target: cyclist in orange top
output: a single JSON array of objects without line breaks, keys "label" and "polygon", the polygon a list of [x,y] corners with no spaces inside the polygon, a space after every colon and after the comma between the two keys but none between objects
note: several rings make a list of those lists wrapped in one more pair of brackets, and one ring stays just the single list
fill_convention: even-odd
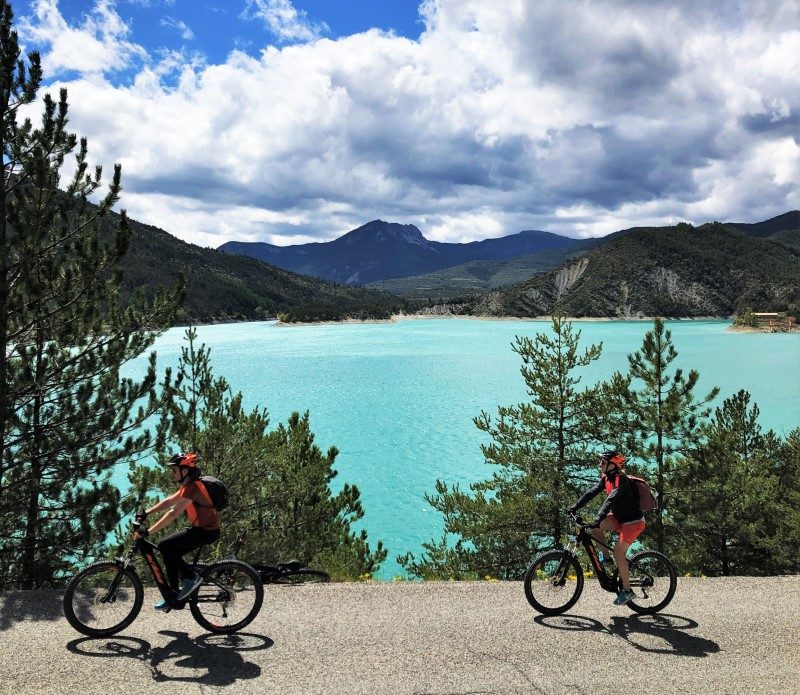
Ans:
[{"label": "cyclist in orange top", "polygon": [[[202,546],[216,541],[220,534],[219,515],[203,482],[199,480],[201,473],[197,465],[197,456],[194,452],[174,455],[168,463],[171,479],[180,486],[177,492],[145,511],[145,515],[170,510],[149,528],[150,533],[156,532],[172,523],[185,512],[191,526],[185,530],[172,534],[159,542],[158,547],[163,556],[168,585],[175,591],[175,602],[163,600],[154,607],[159,610],[169,610],[177,602],[184,601],[202,582],[202,578],[191,570],[190,566],[182,559],[185,554]],[[184,580],[178,590],[178,585],[180,578]]]}]

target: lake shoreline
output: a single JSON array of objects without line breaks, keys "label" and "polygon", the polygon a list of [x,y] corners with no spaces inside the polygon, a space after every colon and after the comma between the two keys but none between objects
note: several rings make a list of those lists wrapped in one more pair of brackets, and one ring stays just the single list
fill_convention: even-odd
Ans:
[{"label": "lake shoreline", "polygon": [[[387,319],[346,319],[325,321],[293,322],[288,323],[277,320],[276,327],[310,326],[355,324],[394,324],[403,321],[430,320],[459,320],[510,322],[551,322],[552,316],[523,317],[507,316],[483,316],[448,314],[418,314],[397,314]],[[563,317],[570,322],[652,322],[656,317]],[[706,317],[671,317],[664,320],[671,321],[731,321],[731,317],[704,316]]]},{"label": "lake shoreline", "polygon": [[778,329],[771,327],[760,328],[762,327],[740,326],[732,325],[725,330],[727,331],[741,333],[772,334],[783,334],[800,333],[800,324],[796,324],[790,327],[788,326],[783,326]]}]

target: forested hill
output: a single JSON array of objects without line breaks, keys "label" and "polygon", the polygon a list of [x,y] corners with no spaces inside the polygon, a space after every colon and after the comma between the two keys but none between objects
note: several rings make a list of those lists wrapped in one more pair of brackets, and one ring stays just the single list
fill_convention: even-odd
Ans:
[{"label": "forested hill", "polygon": [[629,229],[581,257],[555,270],[505,289],[485,295],[472,311],[478,315],[539,316],[559,312],[567,316],[616,317],[657,316],[671,317],[728,316],[749,308],[756,310],[781,310],[800,300],[800,250],[785,241],[786,232],[779,233],[775,239],[752,236],[720,223],[711,223],[696,227],[684,223],[673,227]]},{"label": "forested hill", "polygon": [[[175,284],[179,272],[183,272],[187,282],[187,296],[179,321],[200,323],[262,319],[285,313],[289,320],[330,320],[346,318],[385,318],[406,307],[402,300],[379,290],[344,286],[287,271],[256,260],[224,253],[184,242],[159,228],[131,220],[131,245],[123,263],[124,282],[123,291],[130,293],[139,288],[150,294],[157,285],[170,286]],[[115,225],[117,216],[111,212],[110,224]]]},{"label": "forested hill", "polygon": [[800,211],[794,210],[761,222],[755,223],[738,223],[736,222],[726,223],[726,226],[732,227],[750,236],[763,237],[769,237],[781,232],[800,230]]},{"label": "forested hill", "polygon": [[431,241],[425,238],[416,226],[374,220],[332,241],[280,247],[265,243],[228,242],[219,247],[222,251],[252,257],[289,270],[348,284],[364,284],[387,279],[423,274],[475,260],[503,260],[552,249],[561,249],[574,246],[577,240],[547,232],[530,230],[503,237],[467,243],[447,243]]}]

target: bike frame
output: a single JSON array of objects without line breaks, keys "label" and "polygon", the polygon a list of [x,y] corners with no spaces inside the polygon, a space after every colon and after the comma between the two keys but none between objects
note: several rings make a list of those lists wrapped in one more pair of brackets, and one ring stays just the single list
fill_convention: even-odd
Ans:
[{"label": "bike frame", "polygon": [[[143,555],[155,583],[164,599],[171,603],[175,603],[175,593],[169,586],[157,557],[157,545],[141,536],[137,536],[126,555],[115,559],[117,565],[119,569],[103,601],[112,600],[123,575],[123,571],[130,566],[137,553]],[[192,566],[197,571],[197,562],[204,546],[200,546],[195,554]],[[134,531],[138,531],[141,525],[135,521],[132,525]],[[203,574],[204,570],[199,570],[199,574]]]},{"label": "bike frame", "polygon": [[613,554],[611,546],[596,539],[587,532],[585,528],[581,526],[577,534],[568,548],[569,552],[574,556],[578,545],[582,546],[588,555],[596,576],[601,587],[605,590],[612,593],[617,593],[619,589],[619,584],[618,569],[609,575],[599,558],[595,545],[595,542]]},{"label": "bike frame", "polygon": [[116,563],[120,569],[109,588],[108,597],[113,596],[122,577],[123,571],[130,566],[137,553],[143,555],[155,583],[164,599],[168,601],[174,601],[174,593],[167,583],[164,573],[156,555],[157,546],[143,537],[137,537],[125,556],[115,559]]}]

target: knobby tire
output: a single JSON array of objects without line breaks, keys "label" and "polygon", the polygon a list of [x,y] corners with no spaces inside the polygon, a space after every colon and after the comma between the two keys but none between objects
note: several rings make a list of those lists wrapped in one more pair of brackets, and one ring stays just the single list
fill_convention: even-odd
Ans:
[{"label": "knobby tire", "polygon": [[[144,592],[141,580],[131,565],[124,569],[115,561],[100,561],[92,564],[82,570],[69,581],[63,600],[64,612],[68,622],[78,632],[91,637],[105,637],[118,633],[130,625],[138,615],[143,605]],[[98,599],[108,590],[116,576],[121,571],[123,580],[127,578],[130,584],[126,587],[119,586],[117,590],[134,589],[134,599],[129,612],[113,625],[102,628],[92,627],[79,613],[83,612],[76,604],[80,597],[75,592],[92,590]],[[97,610],[102,612],[105,605],[96,600],[87,602],[87,606],[97,606]],[[93,574],[102,580],[106,574],[108,581],[100,581],[94,585],[91,581]],[[108,604],[112,608],[113,602]]]},{"label": "knobby tire", "polygon": [[326,572],[309,568],[299,568],[298,570],[285,574],[277,574],[269,583],[289,585],[294,585],[312,583],[326,583],[330,581],[330,577]]},{"label": "knobby tire", "polygon": [[[552,550],[541,554],[533,562],[526,572],[524,579],[524,587],[526,599],[533,608],[544,615],[558,615],[565,612],[575,604],[581,595],[584,585],[583,572],[577,557],[565,550]],[[557,592],[561,591],[565,600],[557,605],[545,605],[538,600],[535,594],[548,589],[548,582],[553,591]],[[548,563],[556,563],[552,570],[548,567]],[[574,574],[574,580],[568,577]],[[572,593],[568,590],[573,587]],[[552,582],[558,583],[556,587]]]},{"label": "knobby tire", "polygon": [[235,604],[236,596],[232,596],[222,588],[210,581],[204,582],[189,599],[189,608],[196,622],[211,632],[221,634],[230,634],[242,629],[251,623],[258,614],[262,606],[264,593],[262,584],[258,573],[246,563],[238,560],[226,560],[211,564],[203,569],[203,575],[207,577],[224,577],[227,570],[232,575],[237,572],[240,577],[248,577],[247,590],[253,589],[253,605],[244,617],[232,624],[223,624],[210,620],[204,615],[202,606],[208,605],[201,600],[205,596],[218,596],[219,602],[215,604],[212,600],[211,604],[220,606],[220,610],[227,610],[226,600],[231,604]]},{"label": "knobby tire", "polygon": [[625,604],[636,612],[642,614],[654,614],[664,609],[671,601],[676,591],[677,585],[677,572],[671,560],[665,554],[652,550],[647,550],[635,554],[629,560],[632,583],[635,575],[637,562],[641,563],[644,569],[646,561],[653,561],[659,564],[664,573],[660,575],[661,582],[668,581],[667,592],[663,599],[654,605],[643,605],[642,587],[634,587],[637,597]]}]

